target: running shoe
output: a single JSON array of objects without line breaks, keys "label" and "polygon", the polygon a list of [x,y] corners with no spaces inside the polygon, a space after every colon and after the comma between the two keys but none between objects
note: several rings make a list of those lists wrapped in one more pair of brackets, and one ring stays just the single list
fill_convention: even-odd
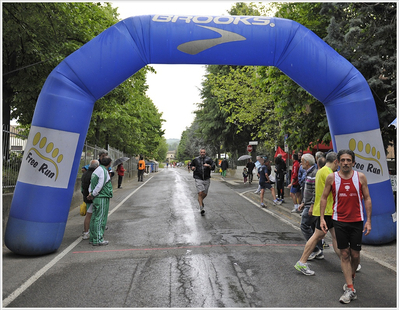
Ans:
[{"label": "running shoe", "polygon": [[309,256],[307,260],[312,260],[316,258],[316,256],[321,254],[323,252],[319,249],[316,251],[312,252]]},{"label": "running shoe", "polygon": [[104,240],[104,241],[97,243],[92,243],[93,246],[104,246],[108,245],[109,242]]},{"label": "running shoe", "polygon": [[266,205],[263,203],[261,203],[261,208],[266,208]]},{"label": "running shoe", "polygon": [[321,260],[324,259],[324,255],[322,251],[321,253],[315,256],[315,259]]},{"label": "running shoe", "polygon": [[82,239],[85,240],[89,239],[90,235],[90,232],[84,232],[82,235]]},{"label": "running shoe", "polygon": [[315,273],[314,271],[310,270],[307,263],[303,264],[299,261],[294,265],[295,269],[301,272],[305,275],[310,276],[310,275],[314,275]]},{"label": "running shoe", "polygon": [[200,205],[200,211],[201,215],[204,215],[205,214],[204,205],[203,203],[201,207]]},{"label": "running shoe", "polygon": [[351,289],[347,288],[347,290],[345,290],[344,294],[340,297],[339,301],[342,303],[347,304],[351,302],[353,300],[357,299],[356,290],[354,290],[352,291]]}]

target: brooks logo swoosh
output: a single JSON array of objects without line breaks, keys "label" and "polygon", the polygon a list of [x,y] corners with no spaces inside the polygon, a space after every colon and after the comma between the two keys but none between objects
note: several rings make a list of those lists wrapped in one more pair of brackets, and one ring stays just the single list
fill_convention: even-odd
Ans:
[{"label": "brooks logo swoosh", "polygon": [[246,38],[238,34],[228,31],[212,27],[207,26],[203,26],[197,25],[199,26],[216,32],[222,35],[221,37],[212,39],[205,39],[192,41],[184,43],[178,46],[177,49],[182,52],[192,55],[195,55],[205,50],[215,46],[221,44],[229,42],[240,41],[246,40]]}]

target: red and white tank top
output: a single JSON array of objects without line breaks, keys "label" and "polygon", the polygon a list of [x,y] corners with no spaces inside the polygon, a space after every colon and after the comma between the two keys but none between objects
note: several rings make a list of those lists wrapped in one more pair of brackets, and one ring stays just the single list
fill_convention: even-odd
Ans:
[{"label": "red and white tank top", "polygon": [[359,176],[357,171],[353,171],[353,176],[349,179],[342,179],[337,171],[333,174],[335,179],[332,186],[332,190],[334,202],[333,207],[333,212],[332,219],[343,222],[356,222],[363,221],[364,217],[362,199],[363,196]]}]

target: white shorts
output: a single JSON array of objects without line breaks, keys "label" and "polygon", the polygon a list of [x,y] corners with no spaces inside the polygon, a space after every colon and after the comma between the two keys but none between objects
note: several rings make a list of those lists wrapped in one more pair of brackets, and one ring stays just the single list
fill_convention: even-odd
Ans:
[{"label": "white shorts", "polygon": [[87,211],[85,212],[89,213],[93,213],[92,203],[86,203]]},{"label": "white shorts", "polygon": [[203,180],[199,179],[195,179],[195,182],[198,194],[200,192],[204,192],[206,195],[208,192],[208,191],[210,184],[210,179]]}]

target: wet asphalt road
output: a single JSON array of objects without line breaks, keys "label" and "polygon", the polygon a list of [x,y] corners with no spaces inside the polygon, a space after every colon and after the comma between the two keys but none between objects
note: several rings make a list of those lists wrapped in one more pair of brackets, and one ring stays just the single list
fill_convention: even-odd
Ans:
[{"label": "wet asphalt road", "polygon": [[[180,308],[185,307],[226,307],[233,308],[256,307],[349,307],[338,303],[344,281],[339,262],[332,249],[325,250],[325,260],[311,262],[310,268],[316,272],[314,277],[304,276],[292,267],[301,255],[305,243],[297,223],[279,219],[279,215],[260,208],[246,193],[256,187],[234,186],[217,178],[212,179],[209,194],[205,201],[206,216],[199,215],[196,191],[192,174],[183,169],[169,168],[146,177],[144,183],[137,183],[135,179],[122,185],[123,189],[114,189],[105,239],[111,243],[103,247],[93,247],[85,240],[80,241],[83,219],[76,209],[71,211],[62,245],[56,253],[40,257],[20,257],[3,248],[3,306],[14,307],[111,307],[115,308],[134,307]],[[362,269],[357,275],[355,285],[359,298],[351,303],[350,307],[397,307],[396,272],[377,263],[371,259],[362,257]]]}]

